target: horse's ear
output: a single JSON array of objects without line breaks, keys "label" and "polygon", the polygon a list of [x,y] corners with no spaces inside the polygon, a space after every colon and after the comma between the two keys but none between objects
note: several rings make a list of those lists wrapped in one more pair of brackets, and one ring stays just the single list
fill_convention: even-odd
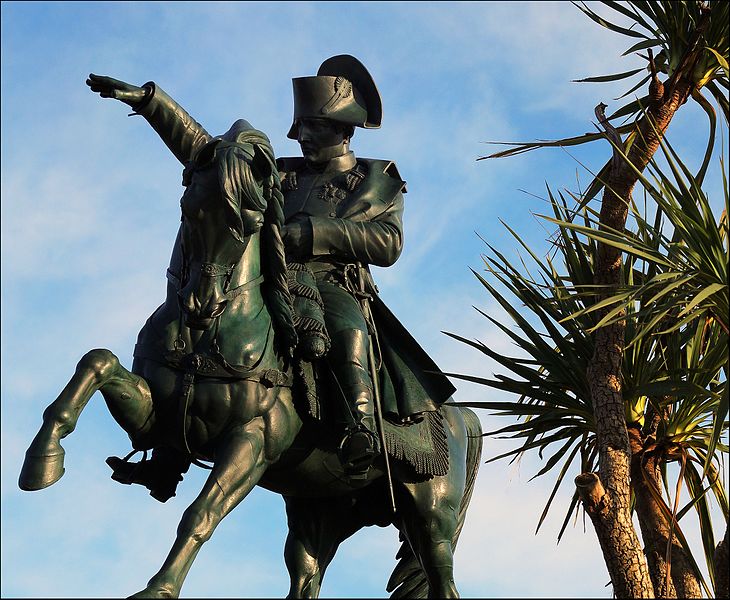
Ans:
[{"label": "horse's ear", "polygon": [[254,175],[258,181],[264,181],[271,177],[274,166],[267,154],[262,150],[258,144],[253,144],[254,154],[251,165]]},{"label": "horse's ear", "polygon": [[202,167],[210,163],[213,159],[215,155],[215,151],[218,145],[222,140],[219,138],[215,138],[202,147],[195,156],[194,162],[197,167]]}]

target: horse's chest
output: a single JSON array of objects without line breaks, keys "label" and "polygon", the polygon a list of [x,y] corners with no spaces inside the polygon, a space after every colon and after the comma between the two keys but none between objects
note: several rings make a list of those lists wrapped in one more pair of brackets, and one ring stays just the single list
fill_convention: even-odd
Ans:
[{"label": "horse's chest", "polygon": [[253,302],[250,298],[254,291],[248,291],[233,300],[215,328],[195,337],[195,332],[183,326],[180,317],[175,291],[172,287],[168,292],[167,302],[153,314],[139,334],[138,343],[155,346],[161,358],[177,349],[187,352],[193,351],[208,354],[212,351],[213,346],[217,346],[220,352],[229,364],[242,368],[257,368],[264,363],[268,363],[267,352],[271,347],[273,335],[271,323],[262,300],[259,296]]},{"label": "horse's chest", "polygon": [[275,398],[270,389],[255,382],[245,381],[234,381],[225,383],[202,379],[194,384],[186,416],[187,439],[192,450],[198,450],[213,442],[233,426],[244,423],[249,423],[263,416],[270,410]]}]

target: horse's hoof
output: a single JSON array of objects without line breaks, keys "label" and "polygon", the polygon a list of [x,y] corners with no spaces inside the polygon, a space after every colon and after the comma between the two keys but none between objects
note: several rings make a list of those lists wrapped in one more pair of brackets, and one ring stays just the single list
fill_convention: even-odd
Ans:
[{"label": "horse's hoof", "polygon": [[26,454],[19,478],[19,488],[25,491],[34,491],[46,488],[58,481],[63,475],[65,471],[64,464],[65,451],[58,445],[60,451],[53,454],[38,456],[31,454],[29,449]]}]

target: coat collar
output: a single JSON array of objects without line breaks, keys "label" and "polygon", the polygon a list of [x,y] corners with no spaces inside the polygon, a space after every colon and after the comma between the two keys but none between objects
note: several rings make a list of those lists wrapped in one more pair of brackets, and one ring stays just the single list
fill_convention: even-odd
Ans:
[{"label": "coat collar", "polygon": [[330,160],[321,172],[319,168],[314,168],[310,165],[307,166],[311,169],[326,175],[332,175],[345,172],[352,169],[356,166],[357,161],[352,151],[348,151],[348,152],[340,156],[334,158]]}]

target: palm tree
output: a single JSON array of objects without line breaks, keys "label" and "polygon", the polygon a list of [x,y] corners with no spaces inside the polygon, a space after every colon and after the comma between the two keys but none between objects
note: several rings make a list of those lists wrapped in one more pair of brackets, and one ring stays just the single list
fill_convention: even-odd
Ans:
[{"label": "palm tree", "polygon": [[[643,186],[657,196],[657,210],[650,224],[632,205],[637,233],[600,231],[589,208],[581,208],[582,224],[578,224],[563,195],[550,197],[555,217],[543,217],[558,228],[551,255],[542,260],[512,232],[539,271],[539,279],[522,272],[491,246],[485,261],[487,270],[501,285],[503,291],[476,272],[477,277],[517,324],[519,333],[488,317],[520,347],[523,357],[503,357],[481,343],[450,334],[496,360],[518,378],[500,375],[493,379],[452,375],[518,394],[518,401],[470,403],[520,421],[489,433],[524,440],[518,448],[492,459],[520,455],[532,449],[552,451],[538,477],[560,466],[557,480],[538,524],[539,529],[564,478],[579,459],[581,472],[592,473],[598,466],[597,430],[586,372],[594,353],[593,331],[628,311],[622,369],[624,411],[631,447],[632,503],[638,517],[654,590],[658,597],[698,597],[701,585],[709,595],[711,587],[703,579],[679,523],[692,507],[698,515],[707,567],[716,592],[719,588],[714,557],[715,546],[708,491],[725,517],[729,514],[726,493],[719,479],[718,454],[728,450],[719,440],[727,430],[727,266],[728,256],[727,211],[717,224],[708,200],[690,173],[690,185],[676,172],[682,186],[674,185],[663,171],[652,164],[655,184],[642,177]],[[629,258],[622,264],[624,285],[616,295],[596,303],[600,290],[593,285],[598,241],[623,249]],[[680,510],[671,507],[661,490],[668,487],[667,465],[676,461],[682,464],[680,479],[689,491],[690,501]],[[577,508],[581,492],[575,490],[558,538]],[[515,306],[523,305],[542,327],[536,328]],[[598,315],[605,306],[610,308],[599,322]]]},{"label": "palm tree", "polygon": [[[619,2],[606,1],[601,4],[632,24],[628,28],[605,19],[583,4],[575,5],[595,22],[634,41],[625,54],[646,50],[647,76],[637,70],[583,80],[594,82],[640,78],[624,97],[648,83],[648,93],[606,117],[602,103],[595,112],[605,132],[546,142],[516,145],[490,157],[509,156],[540,147],[573,145],[604,138],[612,143],[613,155],[578,202],[588,229],[601,234],[580,242],[576,228],[559,226],[562,254],[568,267],[567,282],[557,275],[553,264],[541,264],[551,299],[537,300],[541,288],[534,281],[532,286],[497,252],[491,262],[491,272],[516,295],[527,294],[550,337],[548,343],[521,315],[513,315],[526,338],[508,333],[526,343],[525,350],[540,350],[527,364],[516,358],[501,362],[524,380],[502,378],[484,383],[521,393],[521,401],[498,409],[531,418],[503,430],[526,438],[521,450],[563,443],[546,465],[546,472],[568,453],[557,486],[580,451],[582,472],[577,478],[573,506],[580,500],[595,528],[617,597],[651,597],[655,595],[698,596],[699,573],[686,550],[674,511],[662,511],[661,495],[646,495],[658,490],[658,473],[672,454],[661,454],[645,444],[668,431],[678,440],[680,415],[706,432],[705,421],[728,404],[716,372],[704,374],[711,380],[694,381],[676,376],[680,367],[687,373],[701,372],[713,347],[716,321],[692,316],[719,294],[719,290],[698,294],[678,312],[668,303],[673,293],[659,294],[656,286],[663,282],[681,295],[682,279],[654,279],[659,263],[646,260],[637,270],[633,253],[624,265],[623,254],[637,240],[658,244],[664,237],[660,221],[667,212],[658,204],[659,224],[638,223],[637,233],[619,242],[610,236],[624,236],[634,188],[653,158],[675,113],[690,98],[698,102],[708,115],[711,131],[702,168],[689,184],[700,188],[714,145],[716,122],[712,99],[728,120],[728,100],[721,88],[728,89],[728,2]],[[646,558],[632,523],[633,498],[638,512],[647,511],[669,523],[654,546],[665,536],[669,551]],[[710,488],[716,490],[712,462],[724,417],[711,421],[701,476],[687,458],[682,459],[682,482],[697,475],[689,489],[698,495],[694,507],[706,506],[699,486],[704,475],[712,480]],[[566,205],[554,202],[558,222],[571,223]],[[603,196],[598,214],[588,210],[588,203],[603,189]],[[706,391],[702,403],[686,390],[694,385]],[[565,360],[573,372],[553,381]],[[644,414],[644,423],[638,430],[632,415]],[[559,391],[569,380],[576,384],[568,394]],[[643,384],[654,384],[649,393],[639,394]],[[635,409],[627,421],[627,399]],[[500,293],[482,279],[496,298]],[[620,119],[628,121],[616,128],[612,122]],[[574,411],[566,422],[564,410]],[[635,367],[627,373],[627,361]],[[559,330],[558,322],[570,333]]]}]

